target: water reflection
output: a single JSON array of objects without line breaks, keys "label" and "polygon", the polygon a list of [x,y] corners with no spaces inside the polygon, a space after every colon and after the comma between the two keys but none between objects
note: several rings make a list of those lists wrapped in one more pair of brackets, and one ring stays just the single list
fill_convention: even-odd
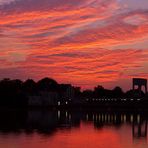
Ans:
[{"label": "water reflection", "polygon": [[147,136],[147,116],[143,113],[133,113],[111,112],[92,111],[74,110],[76,111],[68,110],[32,110],[28,111],[0,111],[0,116],[1,120],[0,125],[0,133],[6,134],[13,133],[20,133],[24,132],[28,134],[31,133],[36,132],[49,135],[55,132],[59,129],[70,129],[75,127],[79,127],[81,122],[89,122],[94,124],[94,128],[99,129],[104,127],[105,126],[115,127],[119,127],[125,124],[126,124],[130,125],[133,138],[146,138]]},{"label": "water reflection", "polygon": [[[113,143],[113,147],[121,148],[123,147],[138,148],[143,146],[143,148],[148,147],[147,143],[142,142],[147,140],[147,113],[137,112],[121,112],[109,111],[103,112],[105,111],[79,110],[59,110],[53,109],[55,110],[38,110],[10,111],[0,111],[0,119],[1,117],[0,126],[0,147],[7,147],[11,148],[12,143],[15,144],[21,141],[25,146],[20,148],[26,148],[24,147],[32,148],[36,147],[37,148],[53,146],[55,148],[60,146],[62,140],[62,147],[66,147],[64,143],[69,141],[69,145],[75,145],[75,147],[86,145],[90,145],[90,147],[101,147],[105,148],[109,146],[107,145],[103,147],[101,141],[101,140],[105,140],[103,144],[107,144],[105,139],[108,139],[108,141]],[[39,143],[40,140],[45,140],[46,138],[49,145],[45,145],[44,142]],[[137,145],[129,145],[134,142],[131,140],[138,141]],[[28,147],[29,141],[32,142],[32,146]],[[37,138],[41,135],[41,139]],[[122,137],[118,138],[120,134]],[[88,138],[89,134],[91,136]],[[32,136],[35,134],[35,137]],[[17,139],[21,138],[21,140]],[[5,145],[10,144],[7,146]]]}]

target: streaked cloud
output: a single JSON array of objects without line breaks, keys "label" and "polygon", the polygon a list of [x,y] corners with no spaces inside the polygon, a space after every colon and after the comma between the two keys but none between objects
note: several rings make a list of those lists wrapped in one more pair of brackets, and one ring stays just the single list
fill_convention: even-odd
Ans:
[{"label": "streaked cloud", "polygon": [[11,4],[9,3],[16,1],[14,0],[0,0],[0,5],[2,5]]},{"label": "streaked cloud", "polygon": [[3,64],[0,64],[0,77],[18,77],[24,79],[30,77],[38,79],[45,76],[53,77],[62,82],[67,82],[83,86],[84,87],[91,87],[100,82],[105,83],[119,81],[126,78],[132,77],[138,71],[138,76],[147,76],[148,71],[145,65],[148,63],[147,43],[148,37],[148,8],[145,6],[148,0],[142,0],[138,7],[135,5],[134,0],[127,1],[107,0],[32,0],[18,0],[4,1],[0,0],[0,59]]}]

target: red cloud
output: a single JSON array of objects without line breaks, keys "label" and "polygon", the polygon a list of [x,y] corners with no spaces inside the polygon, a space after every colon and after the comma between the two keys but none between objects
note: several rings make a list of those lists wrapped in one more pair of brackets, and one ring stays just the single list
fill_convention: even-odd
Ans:
[{"label": "red cloud", "polygon": [[[138,49],[133,48],[123,50],[114,46],[117,46],[126,48],[126,44],[130,44],[133,45],[143,39],[148,39],[148,24],[146,20],[148,14],[147,10],[129,10],[123,11],[115,0],[108,1],[104,0],[91,0],[75,1],[71,0],[69,1],[65,0],[60,3],[56,0],[51,2],[50,5],[46,0],[44,4],[39,0],[34,3],[34,0],[26,1],[27,4],[35,3],[28,8],[27,9],[26,4],[22,5],[22,1],[15,2],[5,5],[5,10],[4,7],[0,6],[0,57],[1,55],[0,74],[1,78],[5,77],[20,78],[24,79],[30,77],[38,79],[47,76],[52,77],[62,82],[69,82],[86,87],[93,86],[100,82],[105,82],[116,81],[134,76],[136,72],[140,76],[147,76],[148,70],[145,65],[148,63],[147,57],[148,57],[147,49],[140,48]],[[133,19],[138,16],[139,20],[135,22]]]}]

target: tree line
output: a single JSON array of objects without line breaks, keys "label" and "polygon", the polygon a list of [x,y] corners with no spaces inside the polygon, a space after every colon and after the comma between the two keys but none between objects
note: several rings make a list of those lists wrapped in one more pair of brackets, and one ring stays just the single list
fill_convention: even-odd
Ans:
[{"label": "tree line", "polygon": [[[12,80],[8,78],[4,78],[6,79],[0,80],[0,106],[27,106],[28,100],[28,96],[34,95],[38,95],[39,92],[46,92],[51,91],[49,92],[54,92],[61,93],[59,92],[64,90],[60,88],[63,88],[64,84],[60,84],[56,81],[54,79],[48,78],[44,78],[36,82],[32,79],[27,79],[29,80],[23,81],[18,79]],[[75,97],[76,99],[83,98],[99,98],[103,97],[114,98],[121,98],[128,97],[126,98],[137,97],[143,97],[146,95],[141,91],[140,93],[139,90],[130,90],[126,92],[123,91],[122,88],[118,87],[118,86],[111,90],[107,89],[106,89],[102,86],[98,85],[98,86],[93,89],[95,90],[87,90],[81,91],[77,89],[76,89],[74,98]]]}]

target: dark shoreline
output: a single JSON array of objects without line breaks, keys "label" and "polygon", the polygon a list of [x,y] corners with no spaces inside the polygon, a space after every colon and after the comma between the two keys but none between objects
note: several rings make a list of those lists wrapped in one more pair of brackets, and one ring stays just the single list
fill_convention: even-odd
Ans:
[{"label": "dark shoreline", "polygon": [[84,111],[94,111],[111,112],[115,112],[113,111],[118,112],[147,112],[148,114],[148,107],[146,106],[141,106],[135,105],[137,106],[133,105],[131,106],[115,105],[117,106],[113,105],[111,106],[105,105],[101,105],[87,106],[89,105],[85,106],[80,105],[78,106],[48,106],[44,107],[38,106],[22,107],[15,106],[7,107],[0,107],[0,111],[24,111],[39,110],[43,111],[58,110],[62,110],[75,111],[79,110]]}]

